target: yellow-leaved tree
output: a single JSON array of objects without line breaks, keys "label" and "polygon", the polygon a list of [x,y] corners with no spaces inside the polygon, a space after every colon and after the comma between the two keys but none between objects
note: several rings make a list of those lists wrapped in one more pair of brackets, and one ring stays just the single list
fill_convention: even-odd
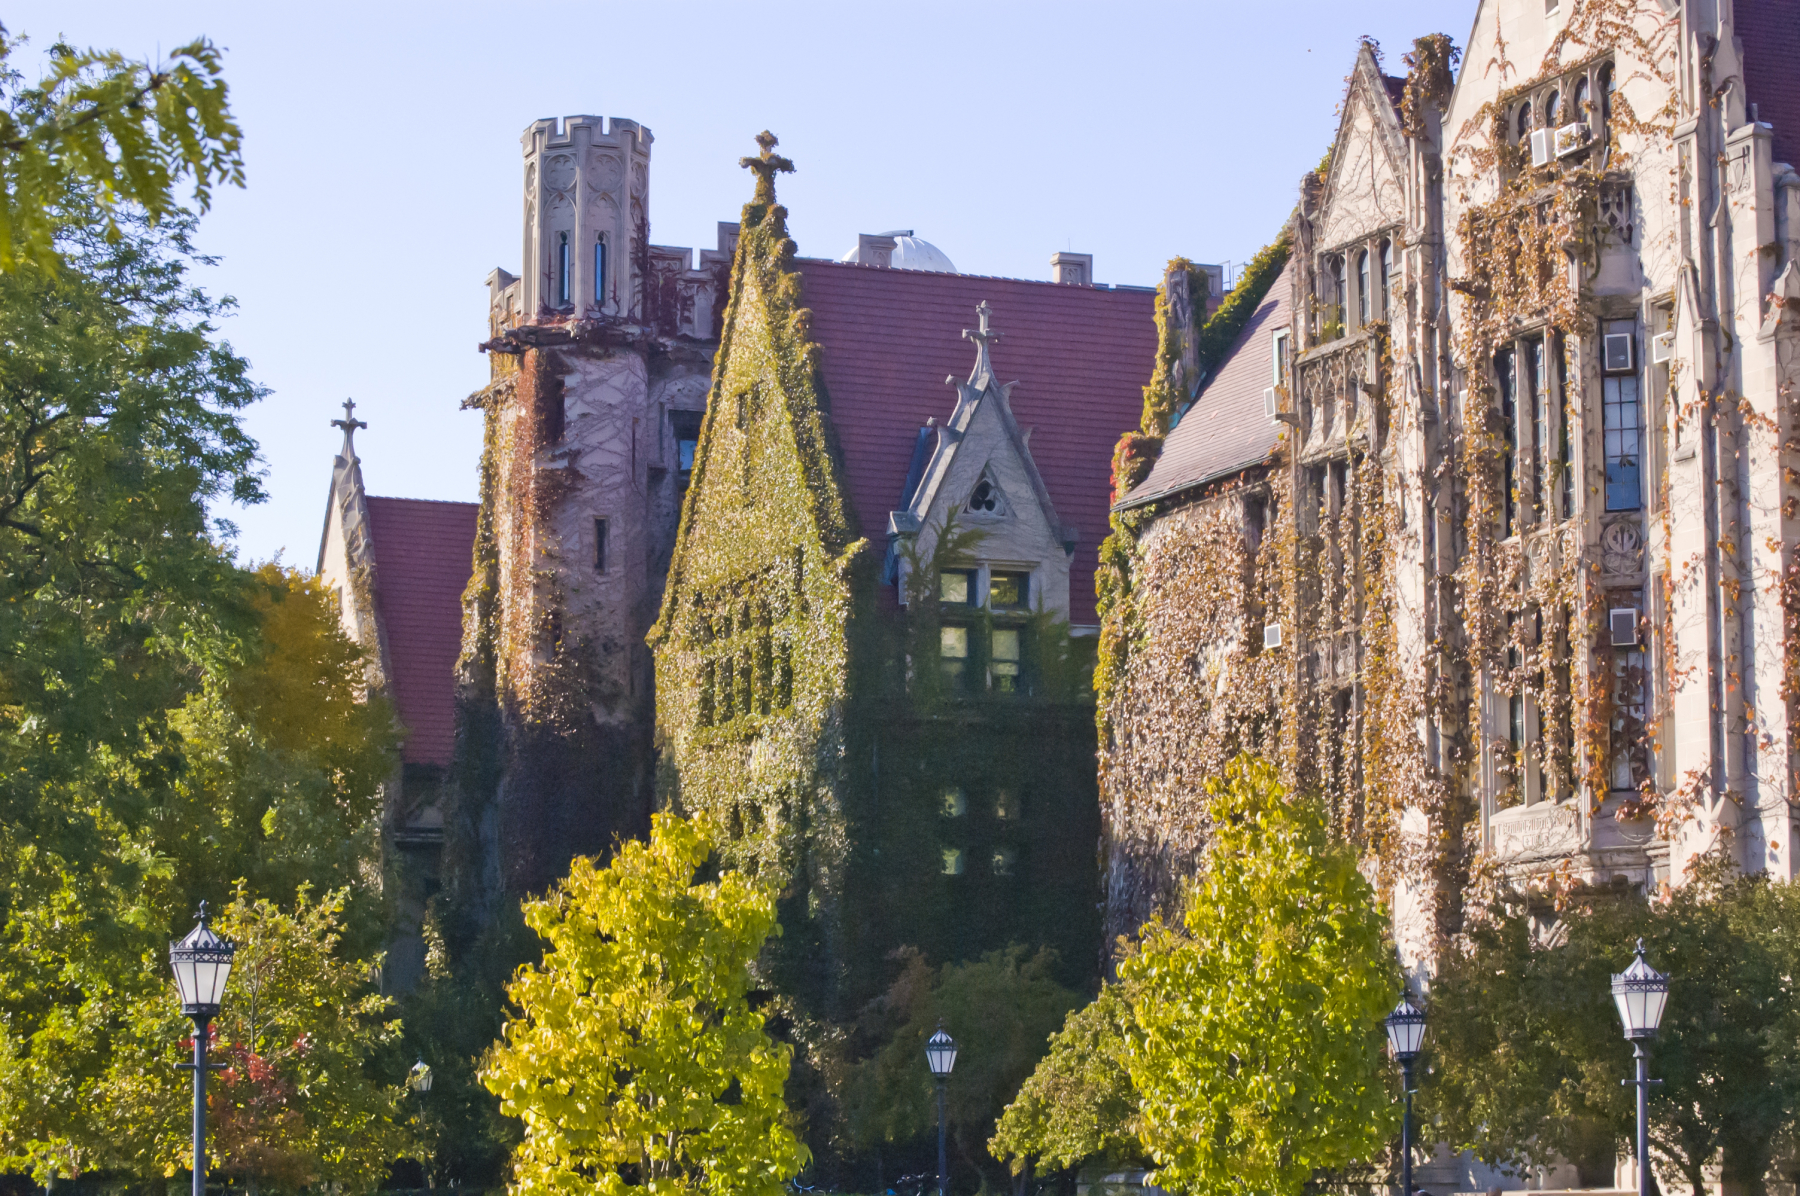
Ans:
[{"label": "yellow-leaved tree", "polygon": [[508,1115],[523,1120],[524,1138],[516,1153],[512,1191],[518,1196],[701,1192],[722,1196],[775,1196],[810,1158],[793,1131],[783,1096],[792,1049],[769,1038],[762,1013],[752,1008],[753,964],[776,925],[773,892],[736,870],[696,885],[696,875],[711,853],[710,840],[696,824],[671,814],[658,814],[648,843],[625,842],[606,868],[578,857],[565,880],[544,899],[526,903],[525,920],[548,946],[541,963],[521,969],[508,991],[519,1011],[485,1061],[481,1077]]}]

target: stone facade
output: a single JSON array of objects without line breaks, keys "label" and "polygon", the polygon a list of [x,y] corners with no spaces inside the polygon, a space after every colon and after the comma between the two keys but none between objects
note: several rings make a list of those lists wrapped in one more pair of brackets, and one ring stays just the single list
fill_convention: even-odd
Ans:
[{"label": "stone facade", "polygon": [[481,876],[481,900],[541,889],[562,873],[571,855],[605,853],[616,839],[647,830],[653,787],[654,699],[646,635],[660,601],[716,348],[714,301],[729,265],[736,228],[722,224],[719,248],[700,253],[649,244],[647,213],[651,134],[633,121],[584,117],[535,122],[524,133],[524,270],[518,278],[498,269],[489,278],[492,382],[465,403],[483,410],[482,506],[458,681],[457,802],[449,835],[465,876]]},{"label": "stone facade", "polygon": [[[1790,90],[1747,91],[1768,44],[1753,0],[1484,0],[1453,87],[1446,39],[1421,39],[1405,79],[1385,76],[1372,46],[1358,54],[1328,165],[1305,178],[1292,222],[1286,323],[1247,333],[1170,437],[1155,471],[1120,501],[1133,578],[1118,612],[1131,642],[1102,750],[1110,930],[1124,931],[1162,900],[1205,842],[1204,798],[1191,785],[1160,793],[1142,778],[1181,770],[1202,755],[1249,747],[1275,754],[1296,783],[1320,787],[1393,892],[1403,958],[1422,970],[1471,897],[1495,884],[1541,889],[1677,883],[1696,854],[1721,845],[1746,869],[1793,877],[1800,825],[1795,786],[1795,552],[1800,546],[1794,453],[1800,364],[1800,176],[1772,155]],[[1250,466],[1206,451],[1204,426],[1254,411],[1267,421],[1267,447]],[[1201,595],[1196,567],[1228,579]],[[1266,375],[1263,393],[1228,376]]]}]

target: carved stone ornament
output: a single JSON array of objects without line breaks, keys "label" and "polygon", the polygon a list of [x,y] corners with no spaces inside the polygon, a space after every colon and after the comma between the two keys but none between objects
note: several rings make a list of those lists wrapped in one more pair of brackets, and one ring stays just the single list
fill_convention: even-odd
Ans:
[{"label": "carved stone ornament", "polygon": [[1554,558],[1555,540],[1552,534],[1543,534],[1532,537],[1528,542],[1527,547],[1531,581],[1535,581],[1550,576],[1554,569]]},{"label": "carved stone ornament", "polygon": [[618,158],[612,155],[595,153],[590,156],[590,178],[593,187],[602,191],[616,191],[623,177],[623,168]]},{"label": "carved stone ornament", "polygon": [[574,157],[564,154],[560,154],[551,157],[546,164],[545,181],[548,189],[559,193],[568,191],[575,183],[576,169]]},{"label": "carved stone ornament", "polygon": [[1624,575],[1635,574],[1641,569],[1643,544],[1642,534],[1633,522],[1621,521],[1610,524],[1603,528],[1600,539],[1602,555],[1602,568],[1606,575]]}]

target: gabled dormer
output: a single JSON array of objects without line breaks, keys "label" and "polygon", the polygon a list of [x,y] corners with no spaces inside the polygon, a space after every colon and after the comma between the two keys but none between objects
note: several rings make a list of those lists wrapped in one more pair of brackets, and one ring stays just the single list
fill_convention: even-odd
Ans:
[{"label": "gabled dormer", "polygon": [[[990,328],[991,309],[985,301],[977,307],[978,328],[962,334],[977,344],[976,362],[967,381],[946,380],[957,388],[955,404],[947,419],[921,429],[900,509],[889,513],[886,578],[903,606],[916,594],[935,587],[952,623],[958,606],[1003,616],[1042,610],[1067,619],[1069,607],[1069,559],[1076,545],[1076,530],[1062,522],[1029,450],[1030,430],[1019,427],[1009,400],[1015,383],[999,383],[993,373],[989,345],[1002,334]],[[953,518],[959,531],[977,533],[975,545],[943,564],[943,577],[923,591],[910,577],[915,563],[933,560],[945,524]]]}]

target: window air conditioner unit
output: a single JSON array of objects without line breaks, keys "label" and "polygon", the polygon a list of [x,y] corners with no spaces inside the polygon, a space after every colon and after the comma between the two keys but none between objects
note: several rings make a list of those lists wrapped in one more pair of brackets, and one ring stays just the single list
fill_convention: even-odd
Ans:
[{"label": "window air conditioner unit", "polygon": [[1275,388],[1271,387],[1264,390],[1265,414],[1269,420],[1274,421],[1278,413],[1278,407],[1277,394]]},{"label": "window air conditioner unit", "polygon": [[1652,339],[1652,358],[1653,364],[1664,364],[1671,360],[1674,354],[1674,334],[1672,331],[1659,334]]},{"label": "window air conditioner unit", "polygon": [[1263,629],[1263,648],[1268,649],[1279,649],[1282,645],[1282,631],[1280,623],[1267,623]]},{"label": "window air conditioner unit", "polygon": [[1639,629],[1640,611],[1634,607],[1612,608],[1609,613],[1610,644],[1615,647],[1635,647],[1640,644]]},{"label": "window air conditioner unit", "polygon": [[1531,131],[1529,141],[1532,166],[1540,167],[1546,165],[1552,160],[1552,151],[1554,131],[1549,129],[1538,129]]},{"label": "window air conditioner unit", "polygon": [[1604,335],[1603,352],[1603,369],[1608,372],[1625,372],[1634,369],[1634,336],[1630,333],[1608,333]]},{"label": "window air conditioner unit", "polygon": [[1589,127],[1585,123],[1577,121],[1563,126],[1555,130],[1554,145],[1556,157],[1561,158],[1574,154],[1586,148],[1590,135]]}]

